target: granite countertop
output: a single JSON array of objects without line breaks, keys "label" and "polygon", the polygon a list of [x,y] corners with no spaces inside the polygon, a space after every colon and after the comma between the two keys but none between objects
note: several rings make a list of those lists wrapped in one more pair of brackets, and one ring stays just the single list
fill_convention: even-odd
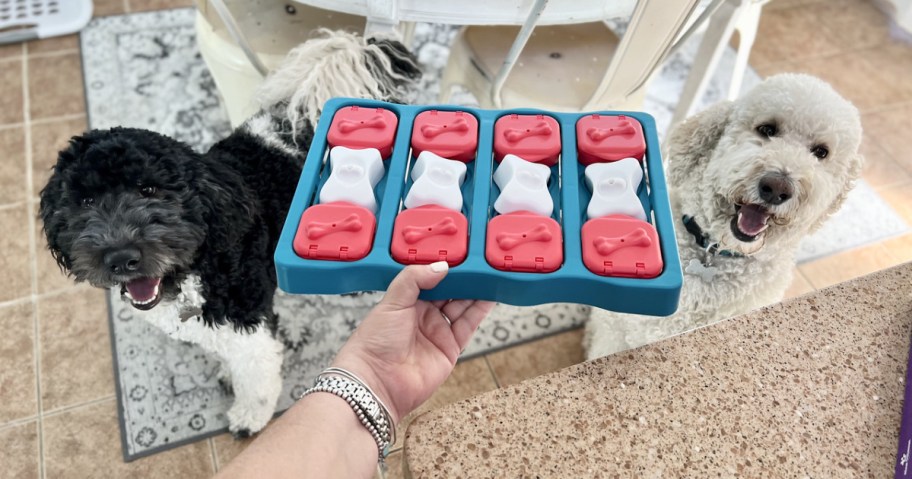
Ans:
[{"label": "granite countertop", "polygon": [[763,477],[892,477],[896,452],[912,316],[912,267],[909,263],[768,307],[649,346],[584,363],[456,403],[421,416],[408,428],[405,446],[407,464],[414,477]]}]

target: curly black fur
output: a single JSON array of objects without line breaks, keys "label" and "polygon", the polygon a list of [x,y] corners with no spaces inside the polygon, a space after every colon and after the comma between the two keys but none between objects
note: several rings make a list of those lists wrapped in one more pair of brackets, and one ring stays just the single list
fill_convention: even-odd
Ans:
[{"label": "curly black fur", "polygon": [[[310,124],[292,138],[282,118],[271,115],[274,131],[286,148],[273,147],[243,125],[204,154],[196,153],[185,144],[155,132],[130,128],[97,129],[71,139],[67,148],[61,151],[49,182],[41,193],[40,212],[50,251],[61,267],[77,280],[108,288],[139,278],[161,278],[161,296],[167,299],[178,295],[181,282],[190,274],[200,275],[205,303],[201,317],[208,326],[231,324],[235,329],[254,330],[261,321],[273,322],[272,303],[277,281],[272,257],[314,132]],[[411,79],[419,75],[414,57],[399,42],[376,41],[390,56],[398,73]],[[118,271],[105,264],[105,255],[121,248],[136,248],[142,257],[130,271]],[[281,108],[272,108],[257,115],[267,115]]]},{"label": "curly black fur", "polygon": [[[127,128],[91,131],[71,140],[69,147],[61,152],[48,185],[42,190],[40,210],[50,250],[59,263],[79,281],[87,281],[98,287],[112,287],[138,277],[163,277],[163,297],[173,297],[179,292],[178,285],[189,273],[200,274],[205,302],[202,318],[208,325],[229,323],[248,330],[272,315],[272,299],[276,285],[272,256],[301,170],[304,155],[293,157],[267,145],[241,128],[201,156],[180,142],[154,132]],[[107,252],[128,246],[142,250],[142,260],[135,271],[116,274],[104,265],[103,258]],[[148,187],[155,188],[151,195],[142,194]],[[310,144],[310,131],[302,144]]]}]

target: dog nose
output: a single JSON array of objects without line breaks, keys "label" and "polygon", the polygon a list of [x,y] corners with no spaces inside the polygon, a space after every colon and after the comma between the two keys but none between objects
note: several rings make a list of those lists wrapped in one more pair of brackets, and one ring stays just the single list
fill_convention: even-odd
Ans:
[{"label": "dog nose", "polygon": [[142,256],[140,250],[134,247],[130,247],[112,251],[105,254],[103,259],[105,264],[113,273],[118,274],[135,271],[138,269]]},{"label": "dog nose", "polygon": [[794,194],[794,189],[791,183],[786,176],[779,174],[768,174],[761,178],[759,185],[759,192],[761,199],[770,204],[775,205],[781,204],[789,200]]}]

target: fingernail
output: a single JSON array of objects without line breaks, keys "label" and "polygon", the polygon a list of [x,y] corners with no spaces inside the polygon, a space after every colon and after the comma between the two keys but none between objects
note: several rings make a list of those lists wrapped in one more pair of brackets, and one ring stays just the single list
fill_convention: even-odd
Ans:
[{"label": "fingernail", "polygon": [[429,266],[432,272],[439,273],[443,272],[448,270],[449,266],[446,261],[438,261],[440,262],[431,263]]}]

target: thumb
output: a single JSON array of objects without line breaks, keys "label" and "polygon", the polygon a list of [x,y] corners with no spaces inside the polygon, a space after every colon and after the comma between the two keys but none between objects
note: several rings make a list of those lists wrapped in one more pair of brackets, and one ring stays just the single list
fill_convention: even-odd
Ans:
[{"label": "thumb", "polygon": [[444,261],[425,265],[412,265],[405,268],[393,279],[381,303],[387,307],[394,309],[404,309],[415,306],[421,289],[433,289],[445,277],[448,270],[448,264]]}]

